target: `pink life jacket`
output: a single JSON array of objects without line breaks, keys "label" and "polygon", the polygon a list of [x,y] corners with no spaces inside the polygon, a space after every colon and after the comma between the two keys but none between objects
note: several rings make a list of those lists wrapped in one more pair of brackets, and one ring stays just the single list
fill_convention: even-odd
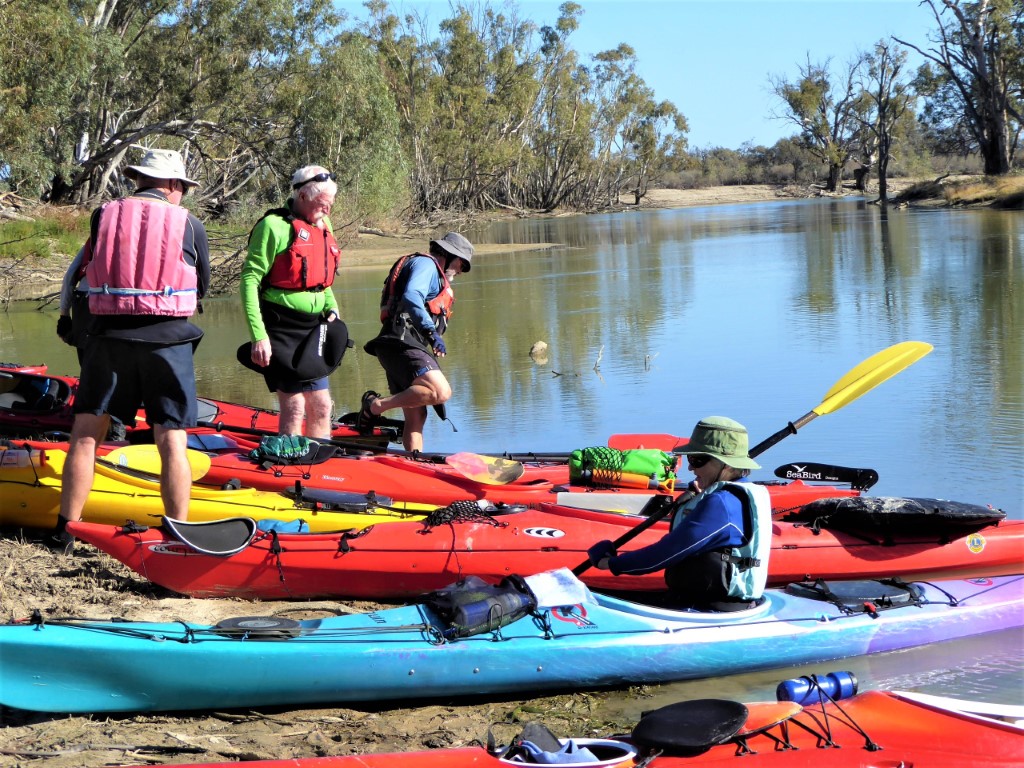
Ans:
[{"label": "pink life jacket", "polygon": [[183,239],[188,219],[187,209],[159,199],[128,197],[105,204],[101,209],[93,256],[86,268],[89,290],[89,309],[94,314],[155,315],[187,317],[194,313],[197,305],[197,269],[184,260]]}]

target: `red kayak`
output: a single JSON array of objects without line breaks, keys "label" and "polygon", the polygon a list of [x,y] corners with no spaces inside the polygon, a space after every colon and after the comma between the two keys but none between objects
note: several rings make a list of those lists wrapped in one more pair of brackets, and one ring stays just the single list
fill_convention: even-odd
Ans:
[{"label": "red kayak", "polygon": [[[165,527],[144,529],[77,523],[68,526],[74,535],[115,557],[144,577],[175,592],[200,597],[287,599],[341,596],[366,599],[399,600],[444,587],[470,574],[495,582],[510,574],[527,575],[586,562],[588,548],[598,541],[617,539],[639,522],[640,517],[549,505],[490,517],[473,513],[475,505],[462,503],[429,516],[426,522],[396,522],[355,531],[314,534],[246,532],[236,540],[221,534],[216,523],[174,524],[177,536]],[[862,579],[896,575],[909,579],[974,577],[1020,573],[1024,568],[1024,521],[1001,519],[1002,513],[978,506],[935,501],[968,509],[976,514],[926,526],[909,523],[903,533],[888,520],[873,523],[860,513],[880,500],[866,497],[823,500],[814,504],[826,507],[815,522],[775,522],[768,583],[778,585],[811,579]],[[580,576],[592,589],[653,592],[665,589],[662,573],[619,577],[592,567]],[[636,549],[657,540],[668,528],[662,521],[641,534],[624,549]],[[846,510],[857,518],[848,526],[831,513],[836,504],[858,504]],[[909,510],[889,512],[907,518]]]},{"label": "red kayak", "polygon": [[[821,698],[802,705],[791,701],[739,703],[721,699],[703,699],[681,702],[646,713],[628,737],[560,739],[537,723],[528,723],[510,745],[488,749],[480,746],[411,752],[285,759],[243,762],[253,768],[492,768],[545,764],[577,765],[592,768],[684,768],[704,765],[770,768],[1019,768],[1024,760],[1024,729],[1012,719],[1020,717],[1020,708],[897,692],[870,691],[836,702]],[[191,763],[192,768],[222,768],[223,763]]]},{"label": "red kayak", "polygon": [[[12,364],[0,364],[0,432],[17,435],[39,435],[49,432],[69,432],[73,422],[73,405],[78,386],[77,377],[50,375],[46,373],[46,366],[16,366]],[[200,397],[198,401],[199,421],[211,425],[191,430],[201,434],[220,430],[231,435],[232,427],[244,430],[236,437],[240,446],[253,448],[260,438],[253,439],[249,433],[255,431],[274,435],[278,425],[278,411],[241,404]],[[334,438],[360,443],[367,443],[382,448],[400,435],[400,422],[388,421],[385,426],[375,429],[371,434],[363,435],[353,427],[354,416],[350,414],[334,424],[331,430]],[[134,423],[123,425],[128,436],[147,429],[144,410],[139,410]]]},{"label": "red kayak", "polygon": [[[199,483],[220,486],[234,481],[243,486],[272,491],[294,488],[297,482],[306,487],[363,493],[371,491],[394,498],[442,506],[454,500],[474,499],[534,506],[544,503],[560,503],[575,506],[637,511],[649,497],[662,492],[657,490],[581,486],[570,484],[568,464],[564,461],[522,461],[523,473],[517,480],[497,484],[485,477],[468,476],[463,468],[447,464],[444,454],[427,454],[414,458],[408,455],[382,454],[335,456],[319,463],[276,464],[251,458],[247,452],[229,451],[211,454],[211,466]],[[813,500],[824,497],[854,497],[861,494],[857,490],[830,485],[813,485],[798,481],[767,484],[775,512],[797,508]]]},{"label": "red kayak", "polygon": [[47,364],[25,365],[17,363],[5,362],[0,362],[0,378],[3,378],[3,373],[13,373],[18,372],[42,374],[46,372],[48,368]]}]

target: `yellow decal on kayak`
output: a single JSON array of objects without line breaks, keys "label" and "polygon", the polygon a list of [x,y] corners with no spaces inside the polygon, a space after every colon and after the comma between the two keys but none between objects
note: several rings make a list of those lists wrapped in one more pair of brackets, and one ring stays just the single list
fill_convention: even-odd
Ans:
[{"label": "yellow decal on kayak", "polygon": [[986,543],[985,537],[979,533],[974,533],[967,538],[967,546],[970,552],[977,554],[981,553],[984,550]]}]

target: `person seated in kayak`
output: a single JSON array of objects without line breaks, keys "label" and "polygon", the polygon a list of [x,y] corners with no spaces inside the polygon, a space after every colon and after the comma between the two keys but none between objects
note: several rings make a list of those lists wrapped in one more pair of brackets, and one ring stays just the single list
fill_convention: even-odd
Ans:
[{"label": "person seated in kayak", "polygon": [[[342,254],[335,238],[329,216],[337,191],[334,175],[321,166],[312,165],[297,169],[291,180],[293,193],[284,207],[267,211],[250,232],[247,254],[241,271],[240,292],[252,343],[243,345],[238,352],[239,362],[262,374],[270,391],[278,395],[280,435],[305,435],[315,438],[331,438],[331,402],[327,377],[337,366],[348,343],[348,331],[339,316],[337,300],[331,288]],[[325,342],[340,350],[332,357],[325,353]]]},{"label": "person seated in kayak", "polygon": [[695,475],[692,486],[696,493],[674,515],[670,532],[657,542],[639,550],[617,553],[611,541],[600,541],[588,551],[591,563],[616,575],[645,574],[664,569],[672,606],[717,611],[741,610],[756,605],[761,599],[766,584],[772,532],[771,503],[767,489],[746,480],[750,470],[760,467],[748,455],[748,436],[745,427],[732,419],[716,416],[702,419],[695,427],[688,443],[680,453],[688,457],[688,467]]},{"label": "person seated in kayak", "polygon": [[417,253],[404,256],[394,263],[385,281],[381,301],[381,332],[363,347],[366,352],[377,357],[386,374],[390,396],[384,397],[371,390],[364,392],[358,426],[361,430],[373,425],[373,418],[392,408],[402,408],[404,417],[403,444],[407,451],[423,451],[423,430],[427,416],[427,406],[432,406],[441,418],[445,418],[443,405],[451,397],[451,387],[440,367],[438,359],[446,355],[446,345],[442,338],[449,321],[454,294],[451,284],[457,275],[470,272],[474,248],[468,239],[456,232],[449,232],[442,239],[430,241],[429,255]]}]

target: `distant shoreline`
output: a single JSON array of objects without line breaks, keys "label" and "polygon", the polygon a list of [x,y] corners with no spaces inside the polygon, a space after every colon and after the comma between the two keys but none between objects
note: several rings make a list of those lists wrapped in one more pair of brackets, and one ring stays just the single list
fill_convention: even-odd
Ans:
[{"label": "distant shoreline", "polygon": [[[622,196],[622,211],[653,209],[665,209],[714,205],[764,202],[782,199],[801,199],[825,195],[817,188],[799,185],[780,185],[755,184],[708,187],[693,189],[651,189],[638,207],[631,205],[632,196]],[[40,301],[58,292],[65,271],[71,259],[70,255],[67,260],[54,258],[29,262],[25,260],[0,259],[0,303],[8,301]],[[430,237],[438,229],[425,227],[406,231],[403,235],[363,232],[343,244],[342,268],[365,269],[388,265],[402,255],[419,250],[425,250]],[[477,244],[477,254],[533,250],[555,247],[556,243],[502,244]],[[493,212],[481,214],[475,221],[569,215],[585,215],[575,211],[565,211],[546,214],[525,211],[518,214]],[[890,190],[894,195],[915,182],[901,179],[890,182]],[[834,196],[838,198],[850,196],[848,192]],[[220,259],[214,255],[215,267]],[[220,254],[221,260],[229,254]]]}]

